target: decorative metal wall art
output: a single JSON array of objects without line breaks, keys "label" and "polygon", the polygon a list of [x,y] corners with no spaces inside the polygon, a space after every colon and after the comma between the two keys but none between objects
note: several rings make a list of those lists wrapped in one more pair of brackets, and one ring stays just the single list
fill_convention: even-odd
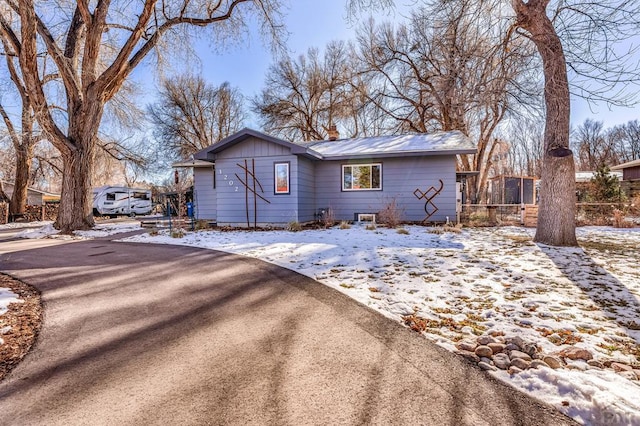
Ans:
[{"label": "decorative metal wall art", "polygon": [[424,209],[427,216],[423,219],[422,224],[426,223],[432,215],[438,211],[438,207],[436,205],[433,201],[434,198],[440,194],[443,188],[443,181],[439,180],[440,185],[438,189],[432,186],[423,193],[419,188],[415,190],[413,194],[420,200],[425,199],[425,205]]},{"label": "decorative metal wall art", "polygon": [[237,163],[236,165],[244,171],[244,180],[236,173],[235,175],[238,180],[245,188],[245,204],[247,227],[250,227],[249,195],[249,193],[253,193],[253,201],[254,207],[253,211],[254,215],[253,226],[255,229],[257,226],[257,199],[259,198],[270,205],[270,201],[258,193],[257,188],[264,194],[264,189],[255,174],[255,159],[252,159],[251,170],[249,170],[247,159],[244,159],[244,166]]}]

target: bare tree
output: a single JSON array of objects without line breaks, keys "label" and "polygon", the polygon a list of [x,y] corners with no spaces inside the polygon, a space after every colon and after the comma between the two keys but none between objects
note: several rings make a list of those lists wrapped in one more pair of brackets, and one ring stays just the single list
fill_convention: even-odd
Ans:
[{"label": "bare tree", "polygon": [[530,85],[537,79],[531,79],[532,51],[524,44],[512,43],[507,50],[503,44],[506,27],[500,32],[501,20],[493,17],[490,9],[481,3],[466,0],[455,2],[446,2],[433,7],[419,9],[413,13],[408,24],[393,28],[390,24],[376,25],[371,23],[359,32],[360,56],[363,62],[363,73],[376,82],[377,93],[372,93],[372,99],[385,100],[377,105],[396,122],[395,132],[418,132],[459,130],[477,140],[478,154],[471,156],[462,156],[460,164],[462,170],[480,172],[478,179],[472,179],[469,185],[471,199],[475,201],[484,194],[497,145],[497,131],[500,124],[518,105],[535,103],[535,89]]},{"label": "bare tree", "polygon": [[382,117],[369,107],[373,104],[361,93],[366,93],[369,88],[368,81],[353,74],[353,49],[347,42],[335,41],[328,44],[322,54],[317,48],[310,48],[306,55],[301,55],[295,60],[289,57],[283,58],[269,68],[264,88],[259,96],[253,99],[253,110],[262,118],[263,126],[266,130],[289,140],[299,140],[308,141],[326,139],[330,126],[336,126],[342,135],[353,137],[374,133],[381,127]]},{"label": "bare tree", "polygon": [[[570,89],[567,71],[567,63],[574,78],[574,92],[590,100],[603,100],[611,103],[630,104],[635,100],[634,93],[627,90],[640,80],[638,63],[629,63],[634,51],[626,51],[621,54],[615,49],[616,44],[638,34],[640,23],[640,3],[632,0],[616,0],[604,2],[586,2],[579,0],[567,0],[551,2],[551,0],[509,0],[515,15],[514,24],[508,35],[522,34],[534,43],[542,60],[545,79],[544,93],[546,113],[540,206],[535,241],[558,246],[577,245],[575,233],[575,170],[573,154],[569,148],[570,106]],[[504,1],[496,0],[483,0],[484,4],[492,8],[496,16],[505,16]],[[388,6],[389,0],[364,2],[368,5]],[[354,8],[362,7],[363,1],[352,0],[348,3]],[[454,2],[440,1],[441,5]]]},{"label": "bare tree", "polygon": [[4,132],[0,132],[0,180],[10,180],[13,176],[14,167],[15,162],[13,152],[13,147],[11,143],[8,139]]},{"label": "bare tree", "polygon": [[[567,71],[567,63],[578,78],[587,78],[591,85],[582,84],[581,94],[591,99],[622,100],[626,98],[607,95],[608,91],[638,80],[637,66],[628,71],[622,58],[615,56],[613,49],[615,42],[637,32],[640,13],[640,6],[637,2],[620,0],[605,2],[562,1],[550,7],[550,0],[511,0],[511,5],[516,13],[515,28],[523,30],[525,35],[534,43],[542,59],[545,79],[545,91],[546,117],[540,205],[535,241],[558,246],[570,246],[577,245],[575,233],[575,168],[573,154],[569,146],[570,106],[570,90]],[[568,62],[561,34],[570,54]]]},{"label": "bare tree", "polygon": [[618,164],[619,153],[616,148],[616,133],[605,129],[602,122],[586,119],[573,133],[573,144],[574,152],[577,152],[577,166],[579,170],[586,171],[594,171],[605,165]]},{"label": "bare tree", "polygon": [[[248,13],[256,15],[267,31],[277,31],[278,27],[274,21],[278,0],[222,0],[218,2],[146,0],[141,2],[115,1],[52,3],[44,1],[3,0],[0,15],[0,37],[18,54],[21,73],[39,123],[53,145],[61,152],[64,168],[60,209],[55,225],[64,233],[92,227],[94,223],[91,206],[91,178],[100,127],[106,103],[114,98],[134,69],[169,36],[187,36],[197,27],[211,27],[215,40],[222,42],[229,36],[236,36],[246,26]],[[62,119],[52,111],[53,100],[44,87],[38,46],[45,47],[55,70],[62,81],[65,105]]]},{"label": "bare tree", "polygon": [[47,191],[59,193],[61,188],[62,172],[63,165],[61,155],[49,141],[43,140],[38,145],[34,155],[30,183],[31,186]]},{"label": "bare tree", "polygon": [[26,210],[27,200],[27,191],[30,179],[35,147],[42,137],[40,133],[36,132],[35,125],[35,120],[27,99],[26,103],[22,103],[21,128],[16,128],[4,107],[0,103],[0,112],[13,146],[13,151],[15,155],[15,165],[13,173],[14,188],[9,206],[9,211],[11,216],[19,216],[24,214]]},{"label": "bare tree", "polygon": [[504,131],[509,137],[509,147],[508,160],[511,169],[511,173],[521,175],[539,177],[541,172],[544,122],[544,118],[536,113],[526,117],[521,117],[517,120],[511,121]]},{"label": "bare tree", "polygon": [[616,126],[610,131],[610,136],[614,141],[620,162],[628,162],[640,159],[640,122],[637,120],[632,120],[622,125]]},{"label": "bare tree", "polygon": [[200,76],[186,75],[163,81],[159,96],[159,101],[148,107],[150,118],[156,129],[154,133],[156,137],[162,144],[160,148],[164,151],[168,149],[178,158],[185,158],[204,148],[217,142],[241,129],[246,118],[243,102],[243,97],[237,88],[233,88],[226,82],[215,88]]},{"label": "bare tree", "polygon": [[[9,212],[12,217],[23,215],[26,211],[27,201],[27,191],[29,184],[36,145],[43,139],[43,133],[38,129],[32,106],[31,98],[19,73],[19,67],[16,63],[18,59],[16,51],[3,39],[3,54],[9,77],[18,94],[20,101],[21,116],[19,126],[15,125],[8,112],[0,99],[0,113],[13,147],[15,158],[15,166],[13,174],[14,186],[9,207]],[[40,79],[44,81],[50,81],[55,75],[48,75]]]}]

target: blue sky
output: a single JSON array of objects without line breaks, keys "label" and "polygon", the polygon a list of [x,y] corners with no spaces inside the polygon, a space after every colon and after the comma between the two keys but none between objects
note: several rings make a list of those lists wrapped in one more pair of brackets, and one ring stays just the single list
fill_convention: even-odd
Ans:
[{"label": "blue sky", "polygon": [[[263,86],[265,74],[270,64],[274,61],[270,50],[256,31],[242,42],[236,44],[221,53],[214,53],[206,42],[200,41],[194,46],[201,60],[185,63],[184,67],[201,74],[215,86],[227,80],[233,86],[238,88],[248,99],[258,94]],[[289,7],[285,11],[285,23],[289,33],[288,42],[288,49],[293,56],[303,54],[311,47],[323,48],[330,40],[345,40],[354,39],[357,23],[346,22],[345,0],[305,1],[291,0]],[[640,107],[628,108],[616,107],[611,109],[605,104],[589,105],[581,99],[572,99],[572,125],[577,126],[587,118],[592,118],[605,123],[605,128],[639,118]],[[373,16],[377,21],[392,20],[401,20],[413,1],[406,0],[394,11],[382,11]],[[146,87],[145,102],[153,102],[155,86],[148,66],[136,72],[137,79],[141,77]],[[253,118],[246,124],[251,127],[258,127],[257,121]]]}]

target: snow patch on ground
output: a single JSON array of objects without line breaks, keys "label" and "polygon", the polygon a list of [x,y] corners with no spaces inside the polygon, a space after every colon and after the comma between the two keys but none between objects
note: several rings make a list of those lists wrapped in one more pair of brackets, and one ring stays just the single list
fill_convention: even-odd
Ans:
[{"label": "snow patch on ground", "polygon": [[19,238],[32,239],[37,239],[46,238],[55,235],[60,232],[54,228],[52,222],[47,222],[44,226],[36,228],[29,228],[15,235]]},{"label": "snow patch on ground", "polygon": [[8,305],[11,303],[24,303],[17,295],[7,288],[1,287],[0,290],[0,315],[5,314],[8,310]]},{"label": "snow patch on ground", "polygon": [[[23,303],[23,300],[20,299],[18,295],[14,293],[8,288],[0,287],[0,317],[8,311],[8,307],[10,303]],[[0,327],[0,345],[4,344],[4,341],[1,336],[7,333],[12,329],[9,325],[4,327]]]},{"label": "snow patch on ground", "polygon": [[93,238],[104,237],[121,233],[136,231],[141,229],[141,225],[140,222],[134,221],[128,221],[130,222],[113,223],[97,224],[92,230],[84,231],[74,231],[74,234],[79,237],[86,238]]},{"label": "snow patch on ground", "polygon": [[15,222],[4,224],[0,224],[0,230],[16,229],[25,228],[36,228],[44,226],[53,223],[49,221],[37,221],[35,222],[26,222],[28,223],[20,222]]},{"label": "snow patch on ground", "polygon": [[35,227],[29,227],[15,236],[21,238],[33,239],[52,238],[66,240],[77,240],[104,237],[116,234],[140,230],[141,226],[139,222],[135,221],[119,222],[97,224],[93,229],[85,231],[74,231],[74,235],[60,235],[58,230],[53,227],[53,222],[42,222],[45,226]]},{"label": "snow patch on ground", "polygon": [[[437,233],[425,227],[407,226],[408,235],[384,228],[372,230],[354,226],[350,229],[309,230],[298,232],[205,231],[188,232],[181,238],[172,238],[165,230],[154,236],[147,234],[130,237],[126,241],[187,245],[219,250],[258,258],[299,272],[334,288],[398,321],[404,316],[414,313],[437,324],[424,335],[450,350],[459,339],[493,331],[502,331],[508,336],[519,336],[542,347],[545,353],[552,353],[573,345],[587,349],[600,361],[611,360],[637,365],[640,359],[640,229],[616,229],[604,227],[579,228],[578,236],[582,248],[559,248],[532,243],[533,230],[516,227],[466,229],[459,233]],[[585,363],[576,363],[578,370],[554,370],[542,368],[513,375],[500,371],[493,374],[515,387],[553,405],[563,412],[584,424],[640,424],[640,386],[610,370],[587,369]]]}]

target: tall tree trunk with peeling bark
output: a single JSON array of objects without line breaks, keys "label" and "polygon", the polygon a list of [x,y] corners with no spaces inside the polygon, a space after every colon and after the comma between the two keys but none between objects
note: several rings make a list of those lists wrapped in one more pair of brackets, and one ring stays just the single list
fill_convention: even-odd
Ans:
[{"label": "tall tree trunk with peeling bark", "polygon": [[550,0],[531,0],[525,3],[521,0],[512,0],[512,5],[517,15],[516,25],[528,32],[542,57],[545,81],[545,91],[546,117],[544,137],[544,149],[541,179],[539,210],[535,241],[555,246],[577,246],[575,227],[576,206],[575,201],[575,166],[573,154],[569,147],[570,117],[570,98],[565,56],[561,42],[546,10]]}]

